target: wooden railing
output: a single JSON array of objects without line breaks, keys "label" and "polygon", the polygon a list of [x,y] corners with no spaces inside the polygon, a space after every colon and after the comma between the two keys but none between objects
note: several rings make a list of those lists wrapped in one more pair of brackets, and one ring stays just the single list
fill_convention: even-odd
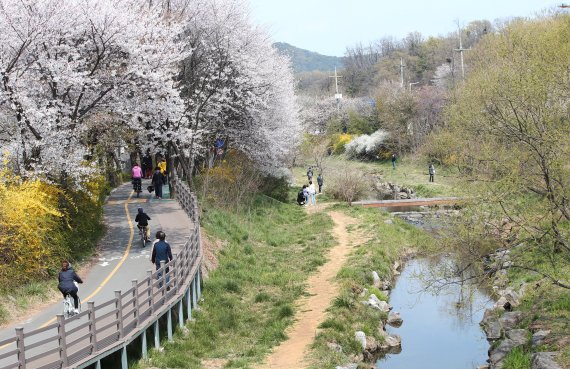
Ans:
[{"label": "wooden railing", "polygon": [[[200,269],[202,254],[197,200],[186,184],[173,176],[171,183],[181,206],[193,222],[189,237],[179,253],[168,263],[162,263],[159,270],[148,270],[145,279],[132,281],[132,287],[126,291],[115,291],[114,298],[98,305],[89,300],[87,310],[68,319],[64,319],[63,315],[57,315],[56,322],[41,328],[25,332],[23,328],[16,328],[16,336],[0,342],[0,369],[11,369],[84,368],[90,366],[101,369],[101,359],[120,350],[120,368],[128,369],[127,346],[137,339],[141,346],[141,357],[145,358],[147,354],[147,331],[150,327],[154,332],[154,345],[157,349],[160,345],[160,320],[165,316],[167,337],[171,341],[173,332],[173,316],[177,317],[178,324],[182,327],[185,321],[191,318],[192,309],[196,307],[201,294],[200,281]],[[113,364],[113,369],[119,366]]]}]

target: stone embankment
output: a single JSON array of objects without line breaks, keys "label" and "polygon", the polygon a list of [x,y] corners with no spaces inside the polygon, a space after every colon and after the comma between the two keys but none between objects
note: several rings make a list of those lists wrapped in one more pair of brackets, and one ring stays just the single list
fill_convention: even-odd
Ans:
[{"label": "stone embankment", "polygon": [[[536,348],[544,343],[550,333],[548,330],[540,330],[532,331],[520,326],[524,318],[523,313],[516,310],[525,291],[530,286],[523,284],[516,290],[508,285],[506,274],[506,269],[512,265],[509,250],[499,250],[486,258],[486,269],[496,273],[497,277],[493,288],[499,297],[493,308],[485,310],[481,324],[492,346],[489,352],[488,364],[477,369],[503,369],[505,359],[510,352],[517,347]],[[531,363],[531,369],[563,369],[554,360],[558,353],[553,352],[537,352],[532,354]]]},{"label": "stone embankment", "polygon": [[[387,302],[382,300],[374,294],[368,295],[368,291],[365,287],[359,296],[364,297],[368,296],[368,298],[360,302],[372,309],[378,310],[386,315],[378,329],[377,336],[381,338],[378,340],[373,336],[369,336],[361,331],[355,331],[355,340],[361,344],[362,348],[362,352],[352,358],[353,363],[348,364],[344,366],[337,366],[336,369],[356,369],[359,362],[370,362],[382,354],[391,353],[400,353],[402,341],[400,336],[395,334],[389,334],[386,330],[386,324],[396,328],[403,324],[403,320],[399,313],[392,311],[392,307]],[[382,280],[376,271],[372,271],[373,287],[381,291],[383,295],[389,296],[392,286],[392,280]],[[395,261],[392,267],[392,276],[396,276],[400,274],[401,266],[401,262]],[[336,343],[329,343],[329,348],[338,352],[342,351],[342,347]],[[370,367],[375,369],[375,366]]]}]

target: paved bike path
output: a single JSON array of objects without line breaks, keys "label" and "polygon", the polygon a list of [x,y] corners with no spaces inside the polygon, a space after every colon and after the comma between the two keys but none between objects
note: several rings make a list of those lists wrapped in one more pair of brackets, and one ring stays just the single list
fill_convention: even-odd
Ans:
[{"label": "paved bike path", "polygon": [[[134,219],[137,213],[137,208],[142,206],[151,219],[150,223],[152,239],[157,230],[163,230],[166,234],[174,254],[186,241],[193,223],[175,200],[160,200],[152,199],[150,194],[145,191],[137,199],[132,193],[132,188],[130,184],[125,184],[114,190],[109,197],[104,207],[104,221],[106,229],[105,235],[99,243],[99,250],[89,271],[78,273],[85,283],[79,285],[79,295],[82,301],[82,308],[87,309],[87,301],[94,301],[96,305],[112,299],[116,290],[126,291],[131,288],[133,279],[141,280],[146,277],[146,271],[154,268],[150,261],[151,241],[143,248]],[[15,322],[0,330],[0,340],[15,337],[15,327],[24,327],[24,332],[39,328],[55,322],[55,314],[62,314],[63,304],[59,302],[44,307],[41,311],[22,321]],[[143,188],[149,185],[143,180]]]}]

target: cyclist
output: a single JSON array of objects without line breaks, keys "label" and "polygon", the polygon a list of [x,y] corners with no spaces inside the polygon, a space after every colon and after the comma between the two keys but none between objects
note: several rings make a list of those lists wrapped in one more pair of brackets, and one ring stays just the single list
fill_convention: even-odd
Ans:
[{"label": "cyclist", "polygon": [[142,184],[142,179],[143,173],[141,168],[138,164],[136,162],[132,168],[132,173],[133,187],[137,194],[141,192]]},{"label": "cyclist", "polygon": [[58,277],[59,282],[58,287],[64,298],[69,295],[73,298],[74,302],[75,313],[79,312],[79,307],[78,288],[74,282],[83,283],[81,279],[70,266],[69,262],[65,259],[62,263],[62,267]]},{"label": "cyclist", "polygon": [[147,234],[148,221],[152,219],[145,213],[143,208],[139,207],[137,211],[139,211],[138,212],[135,218],[135,221],[140,232],[143,233],[144,237],[146,242],[147,238],[146,232]]}]

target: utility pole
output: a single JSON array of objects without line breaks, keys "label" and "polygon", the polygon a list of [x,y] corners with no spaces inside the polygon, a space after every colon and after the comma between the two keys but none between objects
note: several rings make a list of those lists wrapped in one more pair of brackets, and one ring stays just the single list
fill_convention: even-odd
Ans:
[{"label": "utility pole", "polygon": [[338,79],[343,77],[337,74],[337,70],[335,65],[335,67],[334,76],[329,76],[329,78],[334,78],[335,80],[335,97],[337,104],[337,110],[340,110],[340,100],[342,99],[342,95],[339,91],[338,83]]},{"label": "utility pole", "polygon": [[400,76],[401,88],[404,88],[404,71],[405,65],[403,63],[403,59],[401,56],[400,67]]},{"label": "utility pole", "polygon": [[471,49],[464,49],[462,45],[462,31],[458,24],[459,47],[458,49],[454,49],[455,51],[460,53],[460,57],[462,74],[462,78],[465,79],[464,59],[464,57],[463,52]]}]

